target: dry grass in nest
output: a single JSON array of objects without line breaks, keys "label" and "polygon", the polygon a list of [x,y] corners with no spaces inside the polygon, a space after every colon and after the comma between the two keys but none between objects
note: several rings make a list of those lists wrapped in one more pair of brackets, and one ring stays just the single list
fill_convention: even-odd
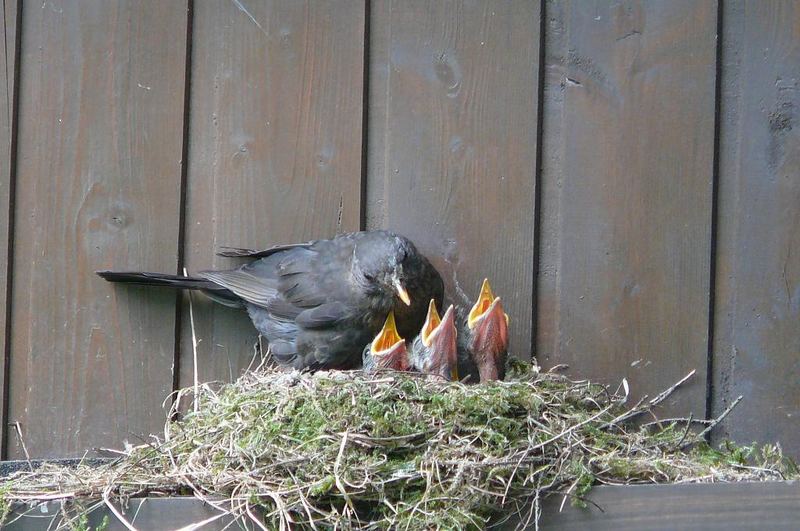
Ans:
[{"label": "dry grass in nest", "polygon": [[[504,515],[533,507],[532,518],[538,518],[539,500],[556,492],[581,504],[591,485],[608,484],[779,480],[798,476],[797,467],[775,447],[710,449],[702,440],[702,431],[713,423],[684,419],[641,425],[630,422],[669,396],[679,383],[658,397],[626,408],[624,395],[610,393],[606,388],[519,364],[506,382],[469,386],[408,373],[384,373],[368,376],[358,372],[284,373],[263,369],[248,373],[234,383],[215,389],[207,384],[197,387],[197,407],[178,422],[167,422],[163,436],[149,443],[126,450],[118,462],[100,467],[63,468],[48,465],[34,472],[18,472],[2,486],[3,504],[60,499],[81,501],[87,510],[121,497],[191,494],[264,529],[289,528],[430,529],[481,528]],[[178,394],[178,403],[193,394],[190,388]],[[61,522],[66,527],[80,516],[74,514]]]}]

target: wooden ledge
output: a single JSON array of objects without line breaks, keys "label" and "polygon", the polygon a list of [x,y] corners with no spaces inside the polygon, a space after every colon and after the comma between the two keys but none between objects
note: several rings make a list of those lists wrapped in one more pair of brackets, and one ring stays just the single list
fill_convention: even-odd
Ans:
[{"label": "wooden ledge", "polygon": [[[754,529],[775,530],[795,530],[800,528],[800,482],[770,482],[764,483],[693,484],[681,485],[610,486],[597,487],[590,492],[590,499],[603,509],[590,505],[585,509],[572,507],[568,500],[560,514],[561,497],[554,497],[546,501],[540,529],[564,531],[643,530],[750,530]],[[154,530],[161,531],[176,529],[213,518],[219,514],[214,508],[191,497],[133,499],[124,510],[124,516],[140,531]],[[58,501],[32,508],[20,506],[14,513],[21,517],[3,529],[10,531],[46,530],[59,510]],[[126,529],[106,507],[93,511],[88,524],[96,527],[107,515],[109,520],[108,531]],[[208,530],[237,529],[228,518],[223,517],[210,522],[199,529]],[[519,520],[505,522],[501,529],[510,530],[515,528]]]}]

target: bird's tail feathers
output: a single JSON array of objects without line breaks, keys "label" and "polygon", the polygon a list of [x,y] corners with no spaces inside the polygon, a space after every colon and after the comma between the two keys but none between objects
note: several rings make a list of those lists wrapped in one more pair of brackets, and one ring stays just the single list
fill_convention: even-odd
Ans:
[{"label": "bird's tail feathers", "polygon": [[99,276],[110,282],[149,286],[160,286],[181,289],[200,290],[207,296],[216,302],[234,308],[242,308],[244,304],[243,300],[231,291],[204,278],[159,273],[137,272],[96,271]]},{"label": "bird's tail feathers", "polygon": [[205,279],[195,277],[158,273],[142,272],[100,271],[95,272],[101,277],[110,282],[152,286],[161,286],[184,289],[192,289],[196,290],[207,289],[212,289],[216,287],[213,283]]}]

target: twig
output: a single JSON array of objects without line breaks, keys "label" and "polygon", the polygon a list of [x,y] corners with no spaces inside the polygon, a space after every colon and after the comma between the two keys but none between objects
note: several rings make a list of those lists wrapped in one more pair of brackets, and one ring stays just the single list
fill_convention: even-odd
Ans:
[{"label": "twig", "polygon": [[[727,408],[717,417],[710,422],[707,427],[698,434],[697,439],[701,439],[716,426],[726,417],[728,416],[743,398],[743,395],[739,395],[731,404],[728,408]],[[689,441],[680,446],[681,451],[682,450],[695,443],[697,441]]]},{"label": "twig", "polygon": [[696,373],[694,369],[680,380],[665,390],[649,401],[647,407],[642,407],[645,397],[639,400],[635,406],[602,426],[601,429],[607,429],[616,425],[627,421],[651,410],[667,398],[684,383]]},{"label": "twig", "polygon": [[693,414],[688,417],[675,417],[657,420],[646,423],[641,425],[641,427],[646,428],[657,425],[677,423],[684,423],[689,422],[693,424],[708,424],[712,422],[712,420],[704,419],[698,419],[693,417]]},{"label": "twig", "polygon": [[693,369],[685,376],[680,380],[668,388],[652,399],[649,403],[651,407],[658,405],[671,395],[674,391],[689,379],[695,375],[696,371],[697,370]]},{"label": "twig", "polygon": [[342,459],[346,445],[348,436],[348,432],[345,431],[342,436],[342,439],[337,457],[333,469],[336,486],[341,492],[349,508],[355,513],[355,508],[349,496],[346,488],[340,476],[339,471]]},{"label": "twig", "polygon": [[[252,511],[249,502],[246,506],[245,511],[251,520],[255,524],[264,531],[269,531],[269,530]],[[280,530],[283,531],[286,527],[286,526],[283,514],[281,512],[280,517]]]},{"label": "twig", "polygon": [[[193,354],[193,383],[194,387],[193,406],[194,412],[197,413],[199,406],[199,391],[198,360],[197,351],[198,343],[196,335],[195,325],[193,313],[193,296],[190,290],[188,294],[189,302],[189,307],[190,325],[192,338]],[[189,276],[186,268],[183,268],[184,276]]]},{"label": "twig", "polygon": [[543,442],[529,448],[529,452],[543,447],[561,438],[574,431],[578,428],[595,420],[610,410],[611,406],[607,406],[602,410],[594,415],[577,424],[574,425],[555,436]]},{"label": "twig", "polygon": [[686,423],[686,426],[679,440],[673,447],[680,448],[690,431],[692,423],[692,416],[691,413]]},{"label": "twig", "polygon": [[31,472],[33,472],[34,468],[31,461],[29,453],[25,444],[24,439],[22,433],[21,426],[19,421],[15,421],[13,424],[18,435],[19,440],[26,458],[26,460]]},{"label": "twig", "polygon": [[179,528],[174,531],[194,531],[229,514],[227,513],[220,513],[199,522],[196,522],[180,528]]},{"label": "twig", "polygon": [[563,497],[558,512],[561,513],[567,500],[570,495],[572,490],[577,486],[581,478],[580,479],[580,475],[570,486],[567,491],[563,493]]},{"label": "twig", "polygon": [[116,508],[110,500],[108,496],[108,490],[103,495],[103,502],[107,505],[109,509],[120,522],[123,525],[130,531],[138,531]]}]

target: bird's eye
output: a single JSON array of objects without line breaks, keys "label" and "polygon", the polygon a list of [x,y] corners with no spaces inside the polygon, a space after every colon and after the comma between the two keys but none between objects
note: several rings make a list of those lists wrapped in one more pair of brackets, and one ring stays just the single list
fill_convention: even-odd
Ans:
[{"label": "bird's eye", "polygon": [[364,273],[364,275],[365,279],[371,282],[375,279],[374,275],[368,274],[369,273]]}]

